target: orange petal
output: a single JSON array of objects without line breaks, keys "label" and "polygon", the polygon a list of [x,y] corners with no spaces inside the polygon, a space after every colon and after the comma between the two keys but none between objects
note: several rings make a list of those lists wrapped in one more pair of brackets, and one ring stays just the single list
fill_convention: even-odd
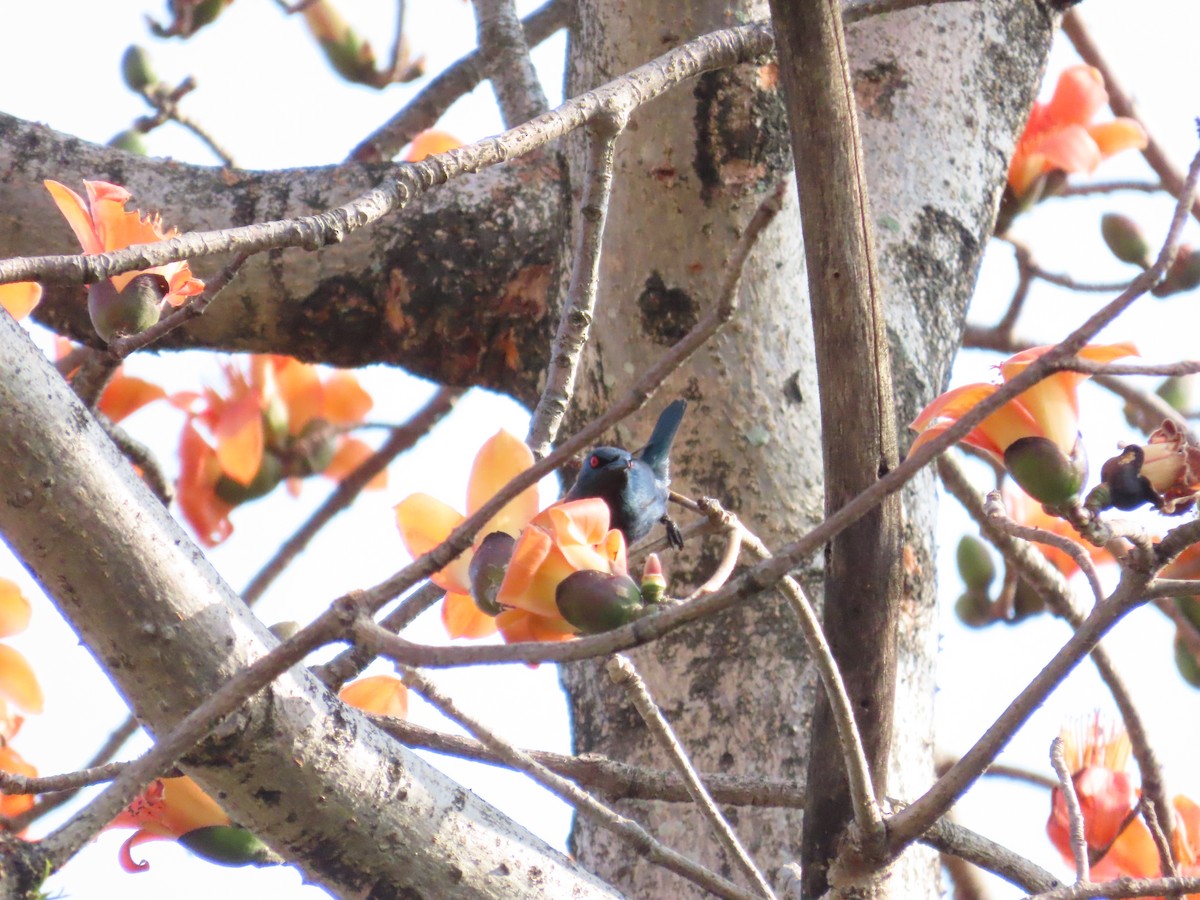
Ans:
[{"label": "orange petal", "polygon": [[419,133],[412,141],[402,160],[408,162],[418,162],[431,155],[455,149],[462,146],[462,142],[450,133],[434,129],[428,129]]},{"label": "orange petal", "polygon": [[[349,438],[342,441],[329,465],[321,474],[336,481],[341,481],[375,453],[374,449],[360,440]],[[385,469],[372,478],[365,489],[370,490],[381,490],[387,487],[387,473]]]},{"label": "orange petal", "polygon": [[1041,171],[1056,169],[1069,173],[1089,173],[1095,170],[1101,160],[1100,148],[1083,125],[1068,125],[1046,133],[1038,143],[1034,156],[1042,158]]},{"label": "orange petal", "polygon": [[[482,446],[475,459],[469,479],[467,506],[468,514],[474,513],[515,477],[533,465],[533,455],[525,443],[502,429]],[[516,537],[520,530],[537,512],[539,502],[536,484],[532,485],[509,503],[481,529],[480,534],[485,535],[501,530]]]},{"label": "orange petal", "polygon": [[325,419],[336,425],[348,425],[361,423],[373,406],[373,399],[360,385],[356,377],[349,372],[339,370],[332,373],[324,384],[324,404],[322,414]]},{"label": "orange petal", "polygon": [[95,228],[91,215],[82,198],[71,189],[62,184],[52,180],[45,180],[44,185],[50,193],[53,199],[79,241],[84,253],[96,254],[104,252],[105,248],[102,241]]},{"label": "orange petal", "polygon": [[569,640],[575,637],[575,629],[559,617],[551,619],[521,610],[507,610],[496,616],[496,625],[503,635],[507,643],[553,641]]},{"label": "orange petal", "polygon": [[223,472],[236,482],[245,485],[252,481],[260,468],[264,449],[264,434],[260,399],[256,393],[246,392],[231,400],[222,411],[214,429],[214,435],[217,440],[217,457]]},{"label": "orange petal", "polygon": [[[397,525],[409,554],[415,559],[442,543],[463,520],[463,516],[451,507],[428,494],[416,493],[405,498],[395,508]],[[472,552],[468,551],[432,577],[432,581],[447,590],[462,593],[469,593],[469,579],[468,570]]]},{"label": "orange petal", "polygon": [[[7,772],[31,777],[36,777],[38,773],[36,768],[23,759],[20,754],[8,746],[0,746],[0,768]],[[35,796],[27,794],[19,795],[0,795],[0,816],[11,817],[21,814],[33,806]]]},{"label": "orange petal", "polygon": [[19,708],[28,713],[42,713],[44,703],[42,691],[32,668],[22,654],[7,645],[0,644],[0,696],[10,701]]},{"label": "orange petal", "polygon": [[594,545],[603,540],[610,528],[610,511],[606,503],[600,498],[585,498],[585,499],[554,504],[543,511],[533,520],[534,524],[549,528],[553,534],[556,542],[560,547],[572,544]]},{"label": "orange petal", "polygon": [[309,421],[321,415],[323,403],[323,390],[316,367],[288,357],[273,357],[275,382],[288,411],[288,429],[290,434],[298,435]]},{"label": "orange petal", "polygon": [[448,592],[443,600],[441,610],[442,621],[448,635],[452,638],[480,638],[489,636],[497,630],[496,619],[480,610],[471,597],[464,593]]},{"label": "orange petal", "polygon": [[1057,123],[1086,125],[1109,100],[1102,75],[1097,69],[1086,65],[1077,65],[1065,69],[1060,75],[1053,95],[1046,107],[1047,116]]},{"label": "orange petal", "polygon": [[181,511],[203,545],[213,547],[225,540],[232,532],[232,525],[228,518],[232,507],[216,496],[214,487],[221,474],[215,452],[198,432],[190,419],[183,429],[180,444],[180,475],[178,483],[177,498]]},{"label": "orange petal", "polygon": [[26,317],[39,304],[43,291],[42,286],[36,282],[18,282],[0,285],[0,307],[4,308],[14,319],[20,320]]},{"label": "orange petal", "polygon": [[6,578],[0,578],[0,637],[7,637],[21,632],[28,626],[31,616],[31,606],[28,600],[22,593],[16,583]]},{"label": "orange petal", "polygon": [[534,588],[539,572],[550,556],[554,546],[550,535],[538,526],[531,525],[522,531],[514,547],[513,553],[496,599],[501,606],[527,608],[525,604],[527,596]]},{"label": "orange petal", "polygon": [[[977,404],[997,391],[995,384],[975,383],[950,390],[936,398],[926,407],[909,426],[920,433],[909,448],[909,454],[939,435]],[[964,441],[994,456],[1002,462],[1003,448],[977,427]]]},{"label": "orange petal", "polygon": [[162,779],[164,786],[160,823],[174,835],[179,836],[199,828],[217,825],[230,825],[230,819],[215,801],[200,788],[189,776]]},{"label": "orange petal", "polygon": [[1121,117],[1111,121],[1089,126],[1088,132],[1097,145],[1104,159],[1128,149],[1144,149],[1148,144],[1148,136],[1141,124],[1135,120]]},{"label": "orange petal", "polygon": [[166,391],[160,386],[139,378],[123,375],[123,370],[119,369],[104,391],[98,403],[98,409],[114,422],[118,422],[149,403],[166,397]]},{"label": "orange petal", "polygon": [[407,713],[407,688],[400,679],[389,675],[377,675],[359,679],[343,687],[339,694],[340,700],[365,712],[377,715],[404,718]]}]

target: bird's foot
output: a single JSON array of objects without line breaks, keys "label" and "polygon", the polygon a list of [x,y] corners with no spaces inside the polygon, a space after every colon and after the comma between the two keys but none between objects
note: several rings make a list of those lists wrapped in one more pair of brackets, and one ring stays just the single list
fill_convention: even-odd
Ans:
[{"label": "bird's foot", "polygon": [[669,515],[664,515],[660,520],[665,527],[667,532],[668,543],[674,550],[681,550],[684,546],[684,539],[680,528]]}]

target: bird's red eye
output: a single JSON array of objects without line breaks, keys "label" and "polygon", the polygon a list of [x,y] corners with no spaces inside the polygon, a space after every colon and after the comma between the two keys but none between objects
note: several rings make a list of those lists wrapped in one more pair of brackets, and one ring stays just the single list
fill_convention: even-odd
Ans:
[{"label": "bird's red eye", "polygon": [[599,457],[596,455],[592,455],[589,461],[589,465],[593,468],[599,468],[601,463]]}]

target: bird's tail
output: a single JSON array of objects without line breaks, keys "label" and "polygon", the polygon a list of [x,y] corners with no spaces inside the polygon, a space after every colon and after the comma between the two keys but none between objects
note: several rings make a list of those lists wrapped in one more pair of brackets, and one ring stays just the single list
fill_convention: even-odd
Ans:
[{"label": "bird's tail", "polygon": [[647,443],[636,453],[637,457],[649,465],[659,477],[664,479],[668,477],[667,469],[669,453],[687,405],[686,400],[680,399],[671,403],[662,411]]}]

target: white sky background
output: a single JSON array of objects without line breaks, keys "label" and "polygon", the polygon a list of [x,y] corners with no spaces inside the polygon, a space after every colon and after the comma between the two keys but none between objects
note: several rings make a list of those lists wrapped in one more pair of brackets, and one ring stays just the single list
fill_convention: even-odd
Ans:
[{"label": "white sky background", "polygon": [[[147,34],[143,14],[166,18],[159,0],[109,0],[103,3],[53,1],[10,5],[3,14],[9,39],[0,60],[0,110],[103,143],[146,109],[120,82],[119,59],[129,42],[146,45],[162,79],[173,83],[192,73],[200,84],[183,109],[212,132],[246,169],[334,164],[417,90],[399,85],[382,92],[347,85],[332,75],[298,19],[289,21],[269,0],[242,0],[190,41],[160,41]],[[388,491],[363,497],[352,513],[339,517],[276,583],[258,608],[263,620],[308,619],[345,590],[381,581],[407,561],[389,507],[414,489],[429,490],[457,506],[464,502],[466,475],[477,447],[500,426],[523,436],[528,416],[511,401],[474,391],[436,432],[391,469]],[[1067,637],[1065,627],[1046,618],[973,632],[959,628],[949,608],[959,590],[952,555],[959,533],[974,530],[950,500],[943,505],[943,607],[938,718],[939,746],[950,753],[964,751]],[[1182,167],[1197,147],[1194,119],[1200,111],[1193,41],[1200,30],[1200,4],[1187,0],[1132,4],[1114,0],[1089,0],[1082,8],[1101,46],[1138,99],[1148,125]],[[34,625],[12,643],[32,658],[47,691],[47,712],[28,721],[15,745],[46,775],[78,768],[123,716],[125,707],[16,562],[0,556],[0,574],[18,579],[35,600]],[[227,870],[195,860],[171,843],[156,843],[138,849],[152,866],[144,875],[125,875],[115,861],[123,831],[103,835],[46,886],[73,897],[177,898],[322,897],[292,869]],[[1200,772],[1194,767],[1195,712],[1200,695],[1179,680],[1171,660],[1171,627],[1152,609],[1132,615],[1107,641],[1141,704],[1173,790],[1200,797]],[[1159,197],[1121,195],[1105,200],[1048,202],[1018,221],[1015,232],[1032,245],[1044,267],[1091,281],[1110,281],[1133,273],[1108,255],[1099,239],[1098,215],[1116,207],[1137,217],[1156,240],[1165,232],[1171,205]],[[567,751],[566,710],[553,666],[436,673],[463,705],[524,746]],[[210,556],[233,586],[244,586],[277,546],[324,499],[326,484],[313,478],[297,502],[282,492],[234,512],[234,537]],[[1043,832],[1049,801],[1041,790],[986,780],[960,804],[961,821],[1067,875]],[[434,756],[434,763],[555,845],[565,843],[570,811],[517,775]],[[1100,339],[1135,339],[1147,360],[1166,361],[1193,356],[1196,292],[1161,302],[1147,298]],[[1045,704],[1002,757],[1047,772],[1047,747],[1063,721],[1113,705],[1086,664]],[[471,5],[455,0],[409,0],[406,32],[435,74],[474,44]],[[1050,343],[1094,311],[1109,296],[1070,294],[1040,282],[1018,327],[1019,335]],[[374,421],[401,421],[430,395],[430,385],[378,367],[362,374],[376,401]],[[1084,425],[1094,469],[1126,438],[1118,405],[1099,388],[1087,388]],[[188,354],[135,360],[129,368],[174,390],[218,381],[213,358]],[[990,324],[1003,311],[1014,281],[1010,251],[1001,245],[990,252],[972,312],[972,320]],[[451,110],[443,125],[466,141],[495,133],[501,125],[486,84]],[[343,0],[339,6],[386,57],[394,24],[394,2]],[[132,434],[155,444],[170,469],[181,419],[169,410],[150,408],[129,421]],[[214,162],[207,150],[185,130],[168,125],[147,137],[150,153],[203,164]],[[561,36],[535,52],[552,104],[561,99]],[[986,380],[994,355],[966,353],[955,368],[955,382]],[[1152,177],[1136,153],[1106,163],[1099,178]],[[417,638],[441,640],[440,621],[428,616],[415,627]],[[1051,74],[1076,61],[1065,42],[1052,55]],[[437,717],[414,698],[411,719],[437,725]],[[1200,232],[1189,222],[1189,239],[1200,243]],[[998,897],[1020,893],[1004,886]]]}]

